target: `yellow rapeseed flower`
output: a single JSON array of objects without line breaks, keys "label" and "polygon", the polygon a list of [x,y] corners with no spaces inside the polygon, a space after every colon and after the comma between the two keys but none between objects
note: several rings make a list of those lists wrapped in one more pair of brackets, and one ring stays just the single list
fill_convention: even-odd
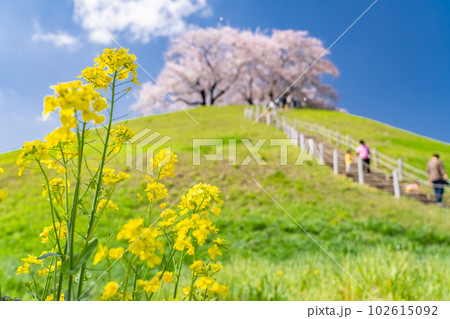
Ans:
[{"label": "yellow rapeseed flower", "polygon": [[159,290],[160,286],[160,282],[158,278],[156,277],[154,277],[151,281],[147,281],[140,279],[137,282],[139,288],[148,294],[152,293],[156,293]]},{"label": "yellow rapeseed flower", "polygon": [[229,288],[231,287],[223,285],[219,285],[218,283],[213,283],[212,288],[211,286],[211,291],[215,293],[221,295],[219,296],[226,297],[229,293]]},{"label": "yellow rapeseed flower", "polygon": [[45,268],[46,269],[36,271],[38,272],[38,276],[45,276],[49,274],[49,269]]},{"label": "yellow rapeseed flower", "polygon": [[118,283],[111,281],[112,282],[108,282],[104,288],[103,294],[102,295],[99,300],[107,300],[112,298],[118,293],[119,287]]},{"label": "yellow rapeseed flower", "polygon": [[[46,301],[54,301],[54,297],[53,293],[49,295],[48,295],[45,300]],[[60,298],[59,302],[60,301],[64,301],[64,293],[61,293]]]},{"label": "yellow rapeseed flower", "polygon": [[99,249],[97,253],[95,254],[93,264],[95,265],[102,261],[103,260],[107,258],[108,254],[108,249],[107,247],[102,245],[103,244],[99,244]]},{"label": "yellow rapeseed flower", "polygon": [[125,48],[115,49],[108,48],[103,50],[103,53],[94,60],[94,67],[104,71],[108,74],[112,74],[117,72],[117,80],[123,80],[128,78],[130,72],[132,75],[131,82],[140,85],[137,79],[137,74],[136,69],[138,66],[134,61],[136,60],[136,56],[128,53],[129,49],[123,49]]},{"label": "yellow rapeseed flower", "polygon": [[171,272],[165,271],[163,275],[162,274],[162,278],[161,275],[162,272],[158,272],[156,275],[157,277],[161,277],[161,278],[163,282],[168,283],[172,283],[174,282],[173,273]]},{"label": "yellow rapeseed flower", "polygon": [[29,273],[30,265],[29,263],[25,262],[23,266],[19,266],[16,272],[16,275],[22,274],[26,274]]},{"label": "yellow rapeseed flower", "polygon": [[114,260],[118,260],[123,254],[124,253],[124,249],[123,247],[120,247],[116,248],[111,248],[109,251],[109,258]]},{"label": "yellow rapeseed flower", "polygon": [[127,126],[123,124],[121,125],[120,125],[116,128],[111,130],[111,139],[112,143],[110,146],[113,152],[117,153],[120,150],[122,143],[126,142],[132,139],[132,138],[136,133],[127,127]]},{"label": "yellow rapeseed flower", "polygon": [[191,290],[189,286],[187,286],[182,289],[183,290],[183,294],[186,296],[189,296]]},{"label": "yellow rapeseed flower", "polygon": [[174,177],[175,163],[178,163],[177,157],[174,153],[167,149],[164,149],[156,154],[154,158],[150,159],[150,168],[153,172],[154,176],[159,177],[159,181],[167,177]]},{"label": "yellow rapeseed flower", "polygon": [[103,181],[106,185],[111,186],[112,186],[130,177],[130,175],[123,172],[121,172],[115,173],[115,170],[113,169],[104,169],[103,172]]},{"label": "yellow rapeseed flower", "polygon": [[211,278],[207,277],[200,277],[195,283],[196,286],[202,290],[204,290],[210,287],[214,282]]},{"label": "yellow rapeseed flower", "polygon": [[110,200],[105,199],[101,199],[98,204],[97,208],[97,212],[98,211],[105,207],[108,209],[119,210],[119,208]]},{"label": "yellow rapeseed flower", "polygon": [[8,196],[8,192],[7,192],[2,189],[0,189],[0,202],[4,201],[7,197]]},{"label": "yellow rapeseed flower", "polygon": [[211,260],[214,260],[218,255],[220,256],[223,254],[217,245],[216,243],[214,246],[208,249],[208,253],[210,257]]}]

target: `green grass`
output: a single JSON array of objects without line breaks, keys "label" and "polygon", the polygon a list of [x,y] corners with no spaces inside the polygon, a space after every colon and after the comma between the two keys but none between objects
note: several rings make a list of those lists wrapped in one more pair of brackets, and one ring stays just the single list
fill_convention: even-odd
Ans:
[{"label": "green grass", "polygon": [[450,158],[446,155],[450,153],[450,144],[440,142],[424,137],[374,121],[353,115],[331,111],[323,110],[307,109],[291,110],[284,112],[287,117],[318,124],[339,132],[344,135],[349,135],[357,140],[362,139],[372,147],[376,147],[381,152],[393,158],[397,158],[402,157],[405,162],[419,169],[425,171],[427,162],[431,157],[433,153],[441,153],[445,165],[450,168]]},{"label": "green grass", "polygon": [[[197,108],[189,111],[201,126],[196,125],[185,113],[180,112],[138,119],[128,122],[129,126],[136,131],[147,128],[172,137],[168,144],[179,157],[175,178],[167,184],[172,195],[168,202],[175,199],[196,179],[218,186],[225,200],[222,214],[215,219],[221,234],[230,245],[220,261],[225,265],[219,280],[231,287],[230,300],[370,300],[369,294],[378,300],[448,300],[450,281],[446,271],[450,266],[450,226],[448,222],[448,210],[423,204],[404,198],[397,200],[390,195],[367,186],[359,186],[343,176],[333,176],[329,168],[307,160],[303,166],[293,166],[299,150],[289,148],[289,165],[279,165],[278,148],[266,142],[260,151],[268,165],[260,167],[253,162],[247,166],[228,164],[227,140],[248,138],[254,142],[259,138],[284,138],[282,132],[260,123],[251,126],[252,122],[243,118],[243,106]],[[0,280],[3,294],[30,299],[23,291],[27,277],[15,276],[15,271],[23,255],[41,252],[39,233],[49,222],[49,213],[41,192],[42,181],[37,171],[27,170],[21,178],[16,177],[15,153],[0,154],[0,166],[6,170],[0,177],[0,187],[9,191],[10,195],[0,206]],[[361,135],[382,151],[393,156],[400,147],[409,155],[404,160],[412,164],[422,163],[433,150],[445,153],[449,146],[428,140],[372,122],[343,114],[308,110],[288,111],[286,115],[310,120],[322,118],[332,128],[344,131],[344,123],[347,118],[348,133],[357,137],[358,127],[370,126]],[[126,167],[124,151],[107,166],[129,172],[132,177],[120,186],[113,199],[121,209],[100,222],[97,238],[104,242],[108,232],[115,233],[127,219],[145,215],[145,206],[136,199],[136,193],[143,193],[145,173]],[[202,161],[200,166],[192,166],[192,138],[222,138],[226,147],[223,161]],[[252,178],[259,182],[311,236],[356,280],[358,285],[294,223],[291,218],[256,185]],[[96,299],[106,280],[102,278],[88,294],[88,299]],[[242,142],[237,141],[238,164],[248,155]],[[80,223],[86,223],[85,216],[79,216]],[[95,278],[100,271],[92,271]],[[384,130],[394,137],[385,136]],[[115,271],[122,272],[120,265]],[[283,276],[276,275],[281,269]]]}]

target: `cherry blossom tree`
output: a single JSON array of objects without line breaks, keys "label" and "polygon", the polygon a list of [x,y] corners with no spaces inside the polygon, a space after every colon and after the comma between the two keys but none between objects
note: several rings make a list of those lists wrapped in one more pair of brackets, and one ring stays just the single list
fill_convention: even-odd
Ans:
[{"label": "cherry blossom tree", "polygon": [[324,83],[324,77],[337,77],[340,73],[330,60],[326,59],[328,53],[319,39],[309,36],[307,31],[282,30],[273,30],[270,34],[245,30],[241,31],[230,27],[221,27],[191,30],[171,40],[165,59],[165,65],[157,79],[159,85],[145,84],[139,94],[137,103],[132,107],[142,113],[160,112],[174,109],[174,105],[181,107],[201,105],[250,104],[266,104],[282,97],[299,100],[304,105],[319,108],[333,108],[339,96],[331,85]]}]

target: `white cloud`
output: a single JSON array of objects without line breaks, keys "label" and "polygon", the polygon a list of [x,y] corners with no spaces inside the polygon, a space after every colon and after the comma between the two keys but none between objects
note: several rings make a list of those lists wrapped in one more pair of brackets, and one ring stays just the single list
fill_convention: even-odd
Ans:
[{"label": "white cloud", "polygon": [[179,33],[185,30],[188,26],[184,19],[197,12],[200,16],[210,14],[210,9],[207,4],[207,0],[77,0],[74,4],[74,18],[88,33],[89,38],[92,42],[106,44],[113,41],[102,29],[103,28],[114,37],[123,32],[132,41],[139,41],[143,43],[149,42],[152,37],[165,36],[171,36]]},{"label": "white cloud", "polygon": [[79,44],[79,40],[75,37],[63,31],[59,31],[56,33],[43,33],[38,23],[35,23],[35,32],[32,37],[32,41],[41,41],[50,42],[57,47],[65,47],[74,48]]}]

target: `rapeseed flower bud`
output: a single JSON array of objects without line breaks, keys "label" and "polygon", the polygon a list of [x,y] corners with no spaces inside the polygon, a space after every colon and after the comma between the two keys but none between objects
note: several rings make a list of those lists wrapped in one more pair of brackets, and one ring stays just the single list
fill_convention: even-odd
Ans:
[{"label": "rapeseed flower bud", "polygon": [[110,200],[105,199],[101,199],[98,204],[97,207],[97,211],[98,211],[105,207],[105,208],[109,209],[118,210],[120,209]]},{"label": "rapeseed flower bud", "polygon": [[115,173],[115,170],[113,169],[104,169],[103,172],[103,181],[106,185],[111,186],[113,186],[122,181],[130,177],[130,175],[123,172],[121,172]]},{"label": "rapeseed flower bud", "polygon": [[167,149],[163,149],[156,154],[154,158],[150,159],[150,168],[153,172],[154,176],[158,176],[160,181],[166,177],[174,177],[175,163],[178,163],[177,157],[174,153]]}]

